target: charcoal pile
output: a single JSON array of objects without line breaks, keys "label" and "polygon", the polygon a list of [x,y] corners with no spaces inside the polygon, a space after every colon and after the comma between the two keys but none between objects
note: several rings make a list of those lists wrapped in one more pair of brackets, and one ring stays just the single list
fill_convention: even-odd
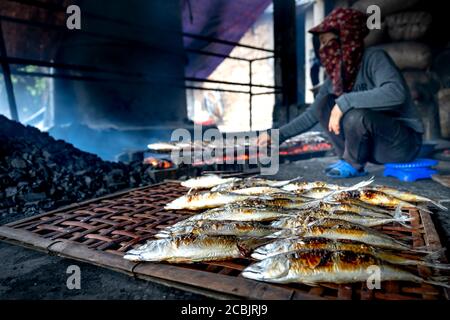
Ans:
[{"label": "charcoal pile", "polygon": [[125,189],[147,185],[155,182],[152,174],[153,168],[150,164],[145,164],[139,161],[128,164],[110,162],[104,161],[95,155],[81,151],[72,145],[61,140],[56,140],[49,135],[33,127],[26,127],[21,124],[0,116],[0,220],[1,224],[20,218],[37,214],[76,202],[105,195]]}]

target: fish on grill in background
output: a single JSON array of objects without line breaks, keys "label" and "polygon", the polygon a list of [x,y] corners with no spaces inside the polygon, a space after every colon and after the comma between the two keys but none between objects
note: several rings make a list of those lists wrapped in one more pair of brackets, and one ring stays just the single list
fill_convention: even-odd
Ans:
[{"label": "fish on grill in background", "polygon": [[200,177],[194,178],[181,182],[181,185],[187,188],[192,189],[210,189],[218,185],[235,182],[241,180],[238,178],[223,178],[217,175],[206,175]]},{"label": "fish on grill in background", "polygon": [[423,252],[419,250],[414,250],[406,244],[378,231],[359,225],[345,221],[332,219],[320,219],[307,224],[308,225],[290,229],[286,229],[278,231],[266,237],[276,239],[285,238],[289,238],[297,236],[308,237],[321,237],[338,240],[352,240],[362,242],[366,244],[389,249],[400,250],[406,250],[416,252]]},{"label": "fish on grill in background", "polygon": [[302,211],[290,212],[297,215],[294,217],[284,217],[279,220],[272,223],[272,226],[279,228],[296,228],[304,225],[305,218],[325,219],[326,218],[346,221],[367,227],[373,227],[387,224],[395,222],[399,223],[403,225],[412,219],[408,216],[399,214],[397,217],[387,217],[381,218],[364,216],[350,212],[338,211],[329,212],[321,210],[308,210],[306,211]]},{"label": "fish on grill in background", "polygon": [[371,266],[379,266],[381,275],[381,281],[408,281],[416,283],[426,283],[445,287],[449,287],[448,283],[443,282],[449,279],[435,278],[424,279],[400,267],[377,258],[370,254],[360,253],[349,251],[336,251],[321,249],[314,250],[303,250],[277,255],[263,260],[251,265],[244,269],[241,275],[246,278],[261,281],[276,283],[302,283],[308,285],[315,286],[321,283],[332,283],[341,284],[363,282],[368,281],[368,271]]},{"label": "fish on grill in background", "polygon": [[294,237],[296,238],[282,239],[269,243],[255,249],[251,255],[251,257],[257,260],[261,260],[280,254],[301,250],[306,250],[323,249],[333,251],[352,251],[356,253],[361,253],[370,254],[377,258],[393,264],[402,265],[418,265],[440,269],[450,270],[450,265],[427,261],[428,257],[406,256],[400,255],[405,251],[398,251],[379,248],[356,241],[348,240],[338,240],[316,237]]},{"label": "fish on grill in background", "polygon": [[385,186],[376,186],[371,188],[371,189],[382,192],[389,195],[406,202],[417,203],[430,203],[442,210],[447,210],[449,209],[438,202],[429,198],[422,196],[406,191],[397,190],[397,189]]},{"label": "fish on grill in background", "polygon": [[161,231],[154,236],[158,238],[167,238],[182,235],[187,235],[191,234],[196,235],[221,236],[233,236],[251,238],[259,238],[264,237],[276,231],[273,227],[256,222],[230,221],[221,221],[199,220],[191,224],[186,224],[183,226],[169,228]]},{"label": "fish on grill in background", "polygon": [[219,236],[215,237],[205,236],[196,236],[190,235],[172,238],[152,240],[138,248],[130,250],[125,254],[124,258],[131,261],[148,261],[157,262],[164,261],[174,263],[191,263],[195,262],[224,260],[236,258],[242,258],[248,255],[251,249],[261,243],[261,240],[241,240],[236,237],[230,236]]}]

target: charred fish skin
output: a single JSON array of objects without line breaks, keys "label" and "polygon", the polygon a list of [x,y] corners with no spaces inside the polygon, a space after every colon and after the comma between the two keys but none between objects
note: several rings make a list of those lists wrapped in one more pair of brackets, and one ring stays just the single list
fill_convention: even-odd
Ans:
[{"label": "charred fish skin", "polygon": [[236,237],[228,237],[224,236],[220,237],[194,236],[182,236],[174,238],[153,240],[138,248],[129,251],[125,254],[124,258],[131,261],[140,261],[159,262],[164,261],[172,263],[189,263],[205,261],[210,261],[230,259],[243,257],[243,252]]},{"label": "charred fish skin", "polygon": [[403,201],[411,203],[430,203],[442,210],[446,211],[449,209],[438,202],[429,198],[422,196],[406,191],[398,190],[394,188],[383,186],[376,186],[372,188],[370,188],[379,191],[380,191]]},{"label": "charred fish skin", "polygon": [[417,283],[423,283],[423,279],[409,272],[395,266],[382,261],[369,254],[357,253],[350,251],[334,251],[319,249],[313,250],[302,250],[291,253],[282,254],[268,258],[249,266],[242,272],[242,276],[248,278],[256,280],[277,283],[288,283],[297,282],[309,285],[317,285],[321,283],[333,283],[340,284],[362,282],[366,282],[368,278],[367,270],[373,266],[379,267],[381,272],[381,281],[409,281]]},{"label": "charred fish skin", "polygon": [[407,207],[416,207],[411,204],[376,190],[369,190],[365,189],[367,190],[362,190],[348,191],[340,193],[334,196],[336,200],[345,200],[356,199],[361,201],[367,204],[378,206],[389,207],[396,207],[400,205]]},{"label": "charred fish skin", "polygon": [[335,240],[317,237],[297,237],[294,238],[278,240],[259,247],[252,252],[251,257],[257,260],[263,260],[267,258],[281,254],[302,250],[308,250],[323,249],[333,251],[351,251],[357,253],[369,254],[379,259],[395,265],[421,265],[433,268],[449,270],[450,268],[449,264],[432,263],[418,257],[413,258],[402,256],[403,251],[398,251],[387,249],[378,248],[361,242],[349,240]]}]

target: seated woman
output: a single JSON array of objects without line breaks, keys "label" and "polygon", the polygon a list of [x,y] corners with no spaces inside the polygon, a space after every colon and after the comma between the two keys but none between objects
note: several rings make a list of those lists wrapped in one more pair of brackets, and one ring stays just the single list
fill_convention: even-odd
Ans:
[{"label": "seated woman", "polygon": [[[420,151],[424,129],[404,79],[389,56],[382,49],[374,48],[364,49],[364,37],[369,33],[366,24],[366,16],[361,12],[351,9],[338,8],[329,14],[322,23],[309,31],[320,38],[320,60],[325,69],[327,77],[312,105],[298,117],[280,128],[280,142],[306,131],[319,122],[328,134],[341,160],[326,169],[327,175],[336,178],[345,178],[366,175],[365,166],[367,162],[379,164],[394,162],[409,162],[415,159]],[[264,133],[258,138],[258,145],[264,146],[270,143],[270,134]]]}]

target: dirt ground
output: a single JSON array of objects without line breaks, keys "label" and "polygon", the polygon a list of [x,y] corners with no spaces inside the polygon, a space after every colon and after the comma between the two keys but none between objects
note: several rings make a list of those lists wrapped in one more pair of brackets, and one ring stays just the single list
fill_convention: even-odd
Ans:
[{"label": "dirt ground", "polygon": [[[90,300],[94,299],[109,300],[200,300],[201,296],[193,294],[150,282],[132,278],[124,274],[80,262],[49,255],[44,253],[0,242],[0,259],[2,263],[2,271],[0,275],[0,300],[14,300],[18,299],[35,300],[49,299],[64,300],[77,299]],[[81,276],[80,289],[68,290],[67,285],[67,280],[70,275],[65,272],[70,265],[79,265]]]}]

